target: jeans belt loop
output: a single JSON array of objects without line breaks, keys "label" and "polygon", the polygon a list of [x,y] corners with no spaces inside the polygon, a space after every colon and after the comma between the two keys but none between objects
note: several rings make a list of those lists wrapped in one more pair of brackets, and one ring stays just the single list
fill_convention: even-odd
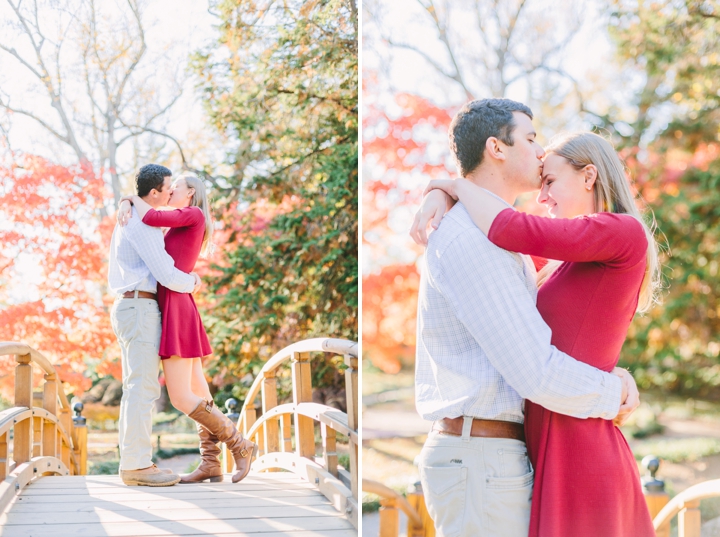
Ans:
[{"label": "jeans belt loop", "polygon": [[139,290],[138,292],[137,288],[134,292],[134,298],[137,299],[138,299]]},{"label": "jeans belt loop", "polygon": [[471,438],[471,431],[474,418],[469,416],[463,416],[463,420],[462,437],[463,441],[469,442]]}]

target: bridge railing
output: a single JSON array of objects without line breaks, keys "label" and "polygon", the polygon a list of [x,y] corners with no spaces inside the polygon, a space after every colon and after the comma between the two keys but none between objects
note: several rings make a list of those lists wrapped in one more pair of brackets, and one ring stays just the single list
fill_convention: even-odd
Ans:
[{"label": "bridge railing", "polygon": [[[14,356],[17,364],[15,368],[15,390],[13,407],[0,412],[0,512],[4,511],[10,501],[26,485],[35,478],[42,475],[82,475],[87,473],[87,429],[82,418],[75,424],[71,414],[70,404],[61,386],[55,369],[48,359],[39,352],[26,344],[14,342],[0,342],[0,356]],[[42,407],[33,407],[33,363],[45,373],[42,382]]]},{"label": "bridge railing", "polygon": [[671,499],[656,513],[651,507],[651,513],[654,517],[653,522],[657,537],[670,537],[670,522],[676,515],[678,519],[678,537],[701,537],[701,523],[700,500],[716,497],[720,497],[720,478],[703,482],[688,488]]},{"label": "bridge railing", "polygon": [[[330,338],[316,338],[302,341],[284,348],[267,361],[249,390],[238,421],[238,430],[259,445],[258,457],[251,468],[256,471],[288,470],[301,475],[317,488],[358,528],[358,346],[356,342]],[[314,403],[312,397],[311,352],[333,353],[344,357],[347,413],[326,405]],[[278,404],[277,371],[285,364],[290,365],[292,376],[292,403]],[[349,445],[349,467],[343,471],[338,468],[338,457],[336,446],[338,433],[346,435]],[[319,426],[323,452],[316,458],[315,428],[316,422]],[[235,461],[225,452],[226,471],[232,471]],[[258,397],[261,414],[258,416]]]},{"label": "bridge railing", "polygon": [[414,491],[404,496],[379,482],[367,479],[362,479],[362,491],[380,496],[379,525],[379,537],[396,537],[400,536],[399,511],[403,511],[408,518],[407,537],[435,537],[436,534],[433,521],[427,511],[421,487],[417,484]]}]

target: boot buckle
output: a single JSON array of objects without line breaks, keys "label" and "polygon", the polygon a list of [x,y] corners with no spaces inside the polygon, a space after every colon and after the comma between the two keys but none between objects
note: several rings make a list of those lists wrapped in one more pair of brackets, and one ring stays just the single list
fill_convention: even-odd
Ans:
[{"label": "boot buckle", "polygon": [[248,456],[249,453],[247,449],[246,448],[242,448],[240,451],[240,456],[244,458]]},{"label": "boot buckle", "polygon": [[210,403],[206,403],[205,408],[205,409],[208,413],[212,413],[212,409],[213,405],[211,401]]}]

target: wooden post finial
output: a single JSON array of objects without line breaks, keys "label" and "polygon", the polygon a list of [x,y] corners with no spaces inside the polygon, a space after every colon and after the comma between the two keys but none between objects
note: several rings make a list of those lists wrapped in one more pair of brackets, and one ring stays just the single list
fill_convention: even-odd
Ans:
[{"label": "wooden post finial", "polygon": [[84,404],[80,401],[76,401],[72,406],[73,412],[76,414],[73,416],[73,420],[74,426],[82,426],[86,425],[86,418],[80,415],[84,408]]},{"label": "wooden post finial", "polygon": [[[655,477],[660,466],[660,461],[655,455],[648,455],[642,459],[642,465],[647,471],[646,475],[642,478],[643,492],[650,515],[653,520],[662,509],[669,502],[669,496],[665,489],[665,485],[664,481]],[[668,523],[657,529],[656,533],[658,537],[669,537],[670,533],[670,527]]]}]

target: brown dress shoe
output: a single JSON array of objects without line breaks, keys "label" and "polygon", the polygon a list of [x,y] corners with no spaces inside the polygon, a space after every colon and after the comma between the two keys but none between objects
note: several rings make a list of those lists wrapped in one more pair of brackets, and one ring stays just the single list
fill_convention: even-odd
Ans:
[{"label": "brown dress shoe", "polygon": [[232,454],[236,464],[237,471],[232,477],[232,482],[236,483],[246,477],[250,470],[252,459],[257,453],[258,447],[254,442],[244,439],[231,420],[215,407],[213,401],[208,402],[202,401],[188,416],[202,425],[218,438],[218,440],[225,443]]},{"label": "brown dress shoe", "polygon": [[129,486],[146,486],[157,487],[170,486],[174,485],[180,481],[180,477],[173,473],[167,473],[154,465],[144,469],[130,470],[121,470],[120,475],[123,482]]},{"label": "brown dress shoe", "polygon": [[224,479],[222,467],[219,458],[221,450],[218,445],[219,439],[205,427],[199,423],[196,423],[199,437],[200,437],[200,447],[201,461],[198,467],[190,474],[180,474],[180,483],[196,483],[203,482],[207,480],[211,482],[220,482]]}]

